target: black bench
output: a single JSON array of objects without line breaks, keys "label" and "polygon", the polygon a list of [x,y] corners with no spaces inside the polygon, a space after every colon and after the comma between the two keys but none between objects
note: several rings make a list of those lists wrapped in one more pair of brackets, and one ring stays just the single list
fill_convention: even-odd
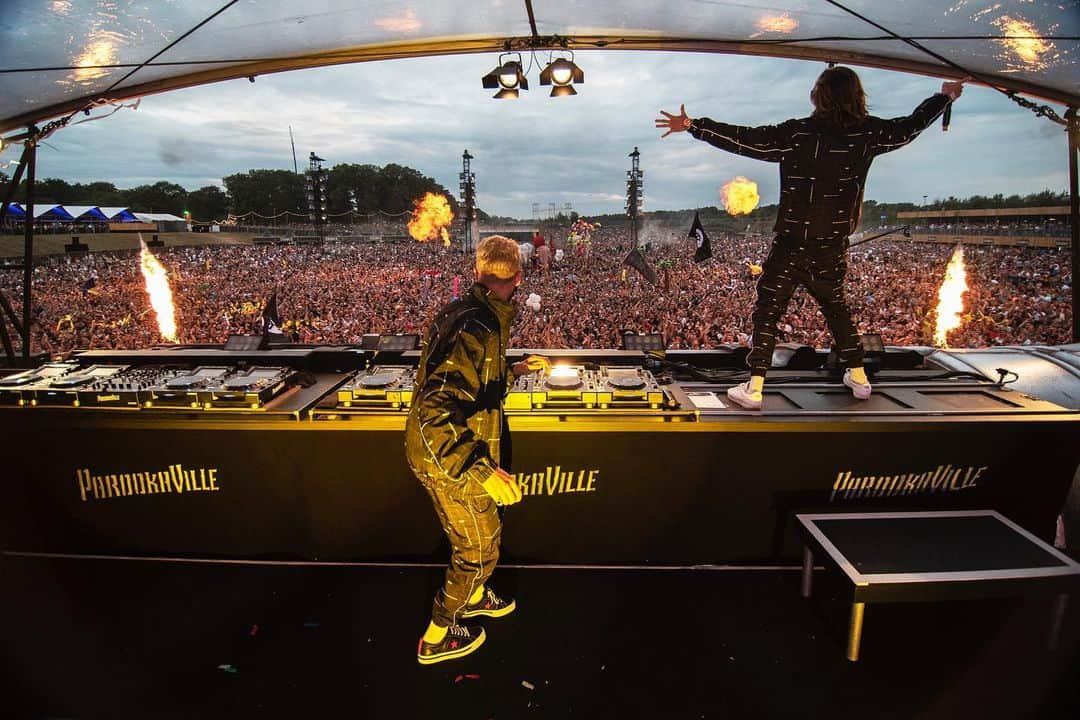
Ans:
[{"label": "black bench", "polygon": [[841,570],[852,584],[852,601],[846,658],[858,661],[865,605],[869,602],[910,602],[1023,594],[1035,591],[1057,591],[1049,645],[1056,646],[1069,589],[1075,587],[1080,579],[1080,565],[994,510],[970,511],[796,514],[805,543],[802,582],[802,596],[810,597],[815,554]]}]

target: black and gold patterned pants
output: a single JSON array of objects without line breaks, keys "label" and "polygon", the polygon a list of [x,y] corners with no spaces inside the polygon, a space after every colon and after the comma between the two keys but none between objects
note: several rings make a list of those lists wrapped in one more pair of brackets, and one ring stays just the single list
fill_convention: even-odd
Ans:
[{"label": "black and gold patterned pants", "polygon": [[778,235],[774,240],[757,285],[757,297],[753,314],[753,329],[752,348],[746,360],[752,375],[765,375],[770,367],[776,340],[777,325],[798,286],[803,284],[819,305],[838,349],[840,363],[844,368],[859,367],[863,362],[863,348],[843,292],[843,283],[847,268],[847,241],[794,240]]},{"label": "black and gold patterned pants", "polygon": [[451,545],[451,557],[443,588],[437,592],[433,603],[432,620],[437,625],[446,627],[457,623],[459,613],[476,589],[487,582],[495,568],[498,559],[501,534],[501,521],[495,502],[477,483],[468,482],[463,485],[424,482],[425,487],[432,499],[437,515]]}]

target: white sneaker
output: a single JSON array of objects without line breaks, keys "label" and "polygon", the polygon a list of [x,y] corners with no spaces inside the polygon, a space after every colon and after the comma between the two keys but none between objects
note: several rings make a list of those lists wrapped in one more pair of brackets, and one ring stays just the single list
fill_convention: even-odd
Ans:
[{"label": "white sneaker", "polygon": [[740,406],[747,409],[758,410],[762,409],[762,394],[760,391],[755,393],[750,390],[750,383],[747,382],[728,388],[727,396],[731,401]]},{"label": "white sneaker", "polygon": [[851,376],[851,369],[846,369],[843,378],[843,384],[851,389],[855,398],[861,400],[868,400],[871,394],[872,388],[870,383],[857,383]]}]

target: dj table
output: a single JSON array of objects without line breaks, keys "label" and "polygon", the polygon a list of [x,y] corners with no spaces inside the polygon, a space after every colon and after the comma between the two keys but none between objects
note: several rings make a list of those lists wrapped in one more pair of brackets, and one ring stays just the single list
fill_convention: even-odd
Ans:
[{"label": "dj table", "polygon": [[1036,591],[1058,590],[1049,645],[1055,646],[1067,599],[1066,591],[1080,580],[1080,565],[995,511],[965,511],[796,514],[805,542],[802,588],[804,598],[810,595],[815,551],[844,572],[854,588],[846,657],[857,662],[866,602],[926,601],[1020,594]]}]

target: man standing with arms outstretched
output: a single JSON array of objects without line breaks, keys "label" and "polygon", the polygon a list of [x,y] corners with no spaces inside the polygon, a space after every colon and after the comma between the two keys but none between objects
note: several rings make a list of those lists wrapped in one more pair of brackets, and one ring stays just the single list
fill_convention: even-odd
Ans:
[{"label": "man standing with arms outstretched", "polygon": [[405,444],[408,464],[428,492],[451,547],[451,559],[443,587],[435,596],[431,621],[418,645],[417,660],[426,665],[469,655],[486,640],[482,627],[461,625],[458,621],[476,617],[501,617],[515,611],[515,601],[498,595],[485,584],[495,568],[499,553],[501,521],[497,507],[519,502],[522,491],[509,472],[500,445],[507,431],[501,405],[513,378],[534,370],[551,369],[547,359],[533,355],[507,369],[506,355],[510,330],[518,308],[509,300],[522,280],[519,246],[513,240],[498,235],[485,238],[476,249],[476,283],[460,298],[453,301],[437,314],[427,334],[416,381],[416,390],[406,425]]},{"label": "man standing with arms outstretched", "polygon": [[962,82],[944,82],[940,92],[924,100],[910,116],[884,120],[867,114],[865,93],[855,72],[845,67],[832,67],[821,73],[810,95],[815,110],[809,117],[785,121],[778,125],[745,127],[716,122],[708,118],[690,119],[681,105],[679,115],[661,111],[655,127],[668,129],[663,136],[687,130],[692,136],[727,151],[780,165],[780,200],[773,243],[758,280],[753,322],[752,348],[747,358],[751,379],[726,391],[730,400],[747,409],[761,409],[763,381],[771,364],[778,322],[798,285],[804,285],[820,306],[845,368],[843,381],[858,399],[869,399],[872,389],[864,371],[862,345],[844,295],[843,282],[847,267],[848,236],[857,229],[867,175],[874,157],[907,145],[927,127],[962,93]]}]

